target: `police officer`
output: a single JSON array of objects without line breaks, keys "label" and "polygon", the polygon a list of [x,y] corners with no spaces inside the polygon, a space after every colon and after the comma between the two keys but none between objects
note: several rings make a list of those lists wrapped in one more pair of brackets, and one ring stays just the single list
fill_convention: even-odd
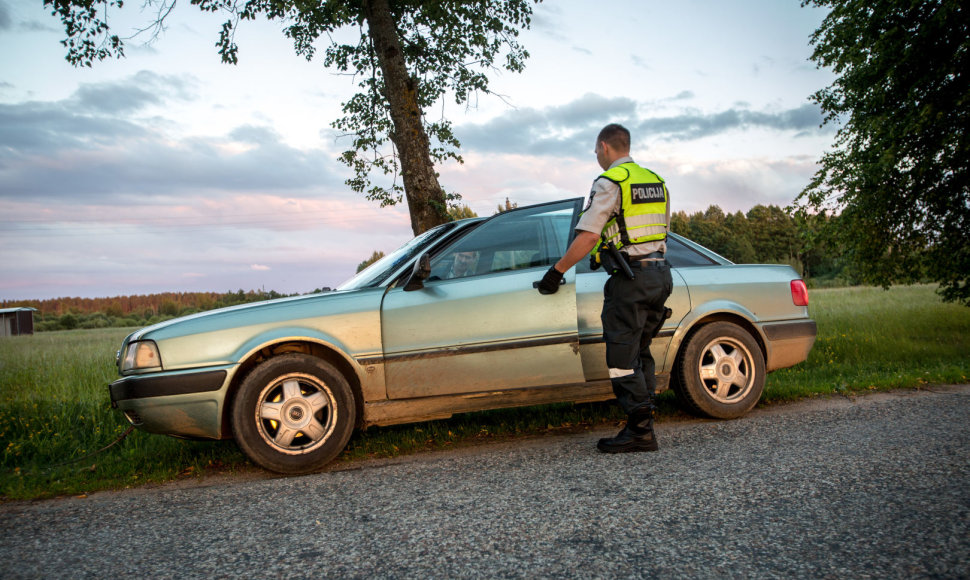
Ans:
[{"label": "police officer", "polygon": [[[655,379],[655,364],[649,349],[651,340],[663,323],[665,303],[673,288],[669,265],[664,258],[670,213],[668,194],[664,181],[655,173],[636,164],[630,156],[630,132],[619,124],[610,124],[603,128],[596,139],[595,152],[599,165],[605,170],[593,183],[589,201],[576,226],[576,237],[562,258],[546,272],[538,287],[543,295],[556,292],[566,271],[590,254],[593,265],[606,264],[611,274],[604,287],[604,302],[601,316],[606,346],[606,357],[614,393],[628,418],[626,426],[615,437],[601,439],[597,445],[598,450],[609,453],[651,451],[659,449],[653,429]],[[611,257],[629,264],[628,270],[615,262],[609,267]]]}]

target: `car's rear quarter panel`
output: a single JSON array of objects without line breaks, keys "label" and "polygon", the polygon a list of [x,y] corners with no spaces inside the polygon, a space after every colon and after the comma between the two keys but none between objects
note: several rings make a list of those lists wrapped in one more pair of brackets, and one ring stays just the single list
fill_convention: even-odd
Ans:
[{"label": "car's rear quarter panel", "polygon": [[[766,336],[765,327],[809,320],[807,307],[796,306],[792,300],[790,283],[799,277],[788,265],[719,265],[675,268],[672,272],[676,290],[666,305],[673,310],[673,317],[665,323],[661,334],[650,347],[657,364],[657,371],[663,375],[672,372],[678,351],[692,330],[701,324],[714,320],[733,320],[751,332],[764,349],[767,371],[787,367],[806,359],[815,337],[800,336],[778,340]],[[595,339],[602,336],[600,313],[602,306],[602,287],[607,277],[602,273],[580,275],[577,284],[577,300],[584,367],[589,381],[606,377],[605,344]]]},{"label": "car's rear quarter panel", "polygon": [[[750,329],[757,333],[755,337],[765,350],[766,367],[768,371],[791,366],[805,360],[814,341],[814,332],[802,334],[781,340],[775,339],[772,333],[766,333],[765,327],[800,326],[803,321],[815,328],[808,315],[808,307],[794,305],[791,290],[791,282],[800,278],[793,269],[784,265],[725,265],[721,266],[679,268],[678,270],[690,289],[692,309],[678,330],[673,342],[679,346],[693,327],[715,317],[738,317],[750,324]],[[668,363],[673,364],[668,351]]]}]

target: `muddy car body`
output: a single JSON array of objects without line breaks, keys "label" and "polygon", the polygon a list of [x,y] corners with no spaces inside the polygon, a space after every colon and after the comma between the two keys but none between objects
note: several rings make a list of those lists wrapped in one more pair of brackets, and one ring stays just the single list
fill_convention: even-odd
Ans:
[{"label": "muddy car body", "polygon": [[[376,263],[333,292],[280,299],[195,314],[142,329],[125,338],[117,360],[121,378],[110,386],[111,400],[133,425],[150,432],[201,439],[234,438],[248,456],[263,467],[286,474],[317,470],[341,452],[354,428],[421,421],[469,411],[566,401],[585,402],[612,398],[600,320],[605,273],[582,263],[568,272],[559,293],[541,296],[533,285],[566,250],[583,202],[578,198],[512,210],[486,219],[456,221],[430,230]],[[651,345],[660,391],[672,386],[688,409],[714,418],[736,418],[748,412],[761,396],[766,373],[804,361],[813,344],[817,328],[808,315],[806,286],[789,266],[777,265],[737,265],[684,238],[670,234],[667,256],[673,267],[674,290],[667,303],[673,313]]]}]

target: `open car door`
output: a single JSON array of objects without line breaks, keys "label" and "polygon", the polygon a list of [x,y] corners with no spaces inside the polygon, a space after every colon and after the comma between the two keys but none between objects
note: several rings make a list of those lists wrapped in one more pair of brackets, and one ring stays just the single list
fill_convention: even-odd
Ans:
[{"label": "open car door", "polygon": [[431,271],[422,288],[407,292],[401,285],[387,290],[382,307],[382,329],[387,392],[390,399],[396,399],[580,383],[585,380],[579,351],[574,268],[568,272],[557,294],[541,295],[533,285],[565,253],[583,202],[580,198],[510,211],[491,217],[465,235],[431,252]]}]

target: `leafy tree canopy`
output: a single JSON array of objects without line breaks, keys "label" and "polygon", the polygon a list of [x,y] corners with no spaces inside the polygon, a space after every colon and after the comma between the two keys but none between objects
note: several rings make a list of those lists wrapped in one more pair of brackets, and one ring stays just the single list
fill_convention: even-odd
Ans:
[{"label": "leafy tree canopy", "polygon": [[448,208],[448,214],[452,221],[457,221],[463,219],[480,217],[466,204],[459,206],[455,205]]},{"label": "leafy tree canopy", "polygon": [[370,257],[366,259],[357,266],[356,272],[360,272],[372,264],[376,262],[385,256],[384,252],[375,250]]},{"label": "leafy tree canopy", "polygon": [[495,215],[509,211],[518,207],[518,202],[511,202],[507,196],[504,204],[498,204],[496,212],[492,215]]},{"label": "leafy tree canopy", "polygon": [[968,128],[970,124],[970,8],[961,0],[803,0],[802,6],[813,5],[831,10],[811,39],[814,50],[812,58],[819,66],[831,67],[839,78],[830,86],[812,95],[826,113],[826,121],[840,124],[833,149],[822,157],[819,170],[810,185],[797,197],[794,210],[803,214],[829,209],[840,213],[840,228],[832,231],[864,282],[884,285],[917,280],[924,276],[940,283],[943,299],[970,304],[970,185]]},{"label": "leafy tree canopy", "polygon": [[[517,41],[519,30],[530,27],[533,0],[262,0],[189,0],[201,10],[226,14],[217,44],[223,62],[236,64],[240,53],[233,36],[242,22],[262,17],[284,23],[284,34],[293,41],[296,53],[311,60],[322,45],[324,65],[354,76],[360,91],[342,106],[344,115],[331,125],[350,139],[350,146],[339,158],[354,171],[347,185],[384,205],[397,204],[406,195],[415,234],[448,220],[447,196],[438,183],[434,165],[450,159],[460,162],[459,143],[447,118],[427,119],[423,113],[450,95],[457,104],[466,104],[472,95],[490,92],[487,73],[504,68],[515,73],[523,70],[528,53]],[[44,4],[62,21],[66,34],[67,60],[76,66],[91,66],[93,62],[124,55],[124,40],[110,31],[109,12],[123,7],[123,0],[44,0]],[[156,9],[157,19],[145,29],[161,32],[163,19],[175,8],[175,0],[145,1]],[[356,29],[355,44],[340,44],[333,33],[344,28]],[[376,172],[380,184],[370,177]]]}]

